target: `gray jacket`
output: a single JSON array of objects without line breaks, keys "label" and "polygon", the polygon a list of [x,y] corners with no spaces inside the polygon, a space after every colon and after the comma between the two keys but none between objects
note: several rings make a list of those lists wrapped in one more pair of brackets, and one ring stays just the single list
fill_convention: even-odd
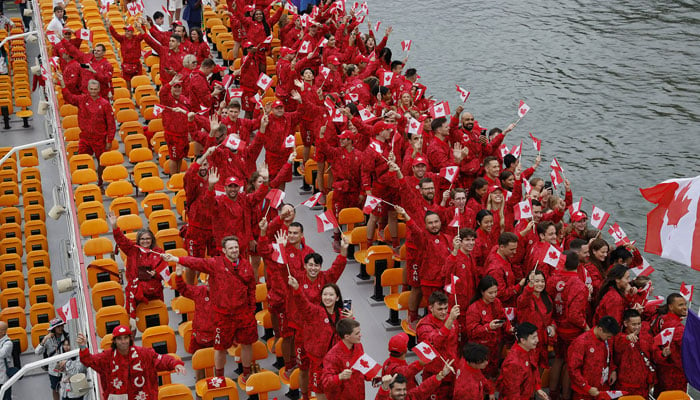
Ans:
[{"label": "gray jacket", "polygon": [[9,337],[6,335],[0,339],[0,385],[5,383],[8,379],[6,369],[5,360],[7,360],[7,365],[13,368],[14,362],[12,356],[13,344]]}]

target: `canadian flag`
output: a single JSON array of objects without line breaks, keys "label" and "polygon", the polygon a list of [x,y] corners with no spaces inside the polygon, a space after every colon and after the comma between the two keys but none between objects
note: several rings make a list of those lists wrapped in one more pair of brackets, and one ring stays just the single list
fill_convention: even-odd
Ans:
[{"label": "canadian flag", "polygon": [[556,268],[559,263],[561,258],[563,257],[562,252],[553,245],[550,244],[550,246],[545,255],[543,262],[555,268]]},{"label": "canadian flag", "polygon": [[262,103],[262,99],[259,93],[256,93],[253,97],[254,102],[255,102],[260,109],[264,109],[264,107]]},{"label": "canadian flag", "polygon": [[380,365],[368,355],[365,353],[357,359],[353,364],[351,368],[360,372],[369,380],[377,376],[381,369],[381,365]]},{"label": "canadian flag", "polygon": [[358,24],[362,24],[364,21],[366,17],[366,15],[362,15],[357,17],[357,22]]},{"label": "canadian flag", "polygon": [[269,44],[271,43],[273,39],[273,35],[270,35],[261,43],[265,44]]},{"label": "canadian flag", "polygon": [[568,208],[571,215],[572,215],[576,212],[580,211],[581,209],[583,199],[581,196],[580,199],[577,201],[572,203],[572,205]]},{"label": "canadian flag", "polygon": [[243,90],[239,88],[236,88],[232,86],[230,86],[227,91],[229,98],[233,99],[234,98],[241,98],[243,95]]},{"label": "canadian flag", "polygon": [[378,198],[371,195],[367,195],[365,201],[363,208],[363,213],[368,214],[369,214],[378,206],[381,201],[382,200]]},{"label": "canadian flag", "polygon": [[631,243],[630,242],[626,234],[619,225],[617,222],[608,228],[608,233],[612,236],[615,242],[615,246],[619,246]]},{"label": "canadian flag", "polygon": [[621,397],[626,394],[626,392],[620,391],[605,391],[604,393],[603,391],[601,398],[606,399],[616,399]]},{"label": "canadian flag", "polygon": [[450,115],[451,111],[450,112],[449,104],[446,102],[441,102],[436,104],[430,109],[430,113],[433,119],[442,117],[446,117]]},{"label": "canadian flag", "polygon": [[272,82],[272,78],[264,73],[261,72],[257,81],[257,86],[261,88],[262,90],[266,90],[271,86]]},{"label": "canadian flag", "polygon": [[295,135],[290,135],[286,137],[285,142],[285,148],[294,148],[295,146]]},{"label": "canadian flag", "polygon": [[561,172],[562,173],[564,172],[563,169],[556,159],[557,158],[553,158],[552,162],[550,164],[550,168],[551,168],[555,171]]},{"label": "canadian flag", "polygon": [[321,66],[320,70],[320,74],[325,78],[323,79],[327,79],[330,73],[330,69],[324,66]]},{"label": "canadian flag", "polygon": [[330,209],[320,215],[316,215],[317,225],[317,229],[319,233],[321,233],[334,228],[338,228],[338,223],[335,218],[331,209]]},{"label": "canadian flag", "polygon": [[509,154],[509,150],[506,144],[504,143],[502,143],[499,147],[499,151],[502,159],[505,155]]},{"label": "canadian flag", "polygon": [[408,133],[416,135],[419,134],[420,129],[421,127],[421,123],[417,120],[415,118],[411,117],[408,124]]},{"label": "canadian flag", "polygon": [[377,21],[374,28],[374,31],[377,32],[379,31],[379,28],[381,24],[381,21]]},{"label": "canadian flag", "polygon": [[285,2],[284,7],[287,10],[293,14],[298,14],[298,10],[296,6],[290,2]]},{"label": "canadian flag", "polygon": [[639,267],[630,268],[630,271],[634,272],[636,276],[647,276],[656,270],[648,263],[648,261],[644,258],[642,258],[642,265],[638,266]]},{"label": "canadian flag", "polygon": [[550,177],[552,184],[553,185],[555,189],[564,182],[563,178],[560,173],[559,171],[553,170],[550,173]]},{"label": "canadian flag", "polygon": [[350,93],[346,93],[346,95],[352,102],[356,102],[359,100],[359,96],[357,93],[351,92]]},{"label": "canadian flag", "polygon": [[691,303],[692,301],[694,289],[694,285],[689,285],[684,282],[682,282],[679,292],[687,302],[687,303]]},{"label": "canadian flag", "polygon": [[532,207],[530,199],[525,200],[520,202],[514,206],[514,218],[517,220],[532,218],[533,217],[532,212]]},{"label": "canadian flag", "polygon": [[224,386],[225,386],[225,378],[217,376],[213,376],[215,377],[208,378],[206,379],[207,387],[208,390],[218,389]]},{"label": "canadian flag", "polygon": [[285,197],[285,192],[282,191],[278,189],[270,189],[266,196],[265,197],[269,202],[270,200],[270,207],[277,209],[281,204]]},{"label": "canadian flag", "polygon": [[79,35],[82,40],[91,41],[92,41],[93,35],[91,31],[85,28],[81,28],[80,31]]},{"label": "canadian flag", "polygon": [[173,17],[172,13],[171,13],[164,4],[161,8],[165,14],[168,15],[168,16],[171,20]]},{"label": "canadian flag", "polygon": [[159,267],[156,268],[156,271],[160,276],[164,282],[168,282],[170,280],[171,272],[170,266],[166,263],[162,263]]},{"label": "canadian flag", "polygon": [[109,10],[110,6],[110,1],[101,0],[100,11],[100,13],[104,15],[106,15]]},{"label": "canadian flag", "polygon": [[530,108],[524,101],[520,100],[518,108],[518,114],[519,118],[523,118],[527,113],[530,109]]},{"label": "canadian flag", "polygon": [[459,208],[455,208],[455,214],[453,218],[449,224],[447,225],[450,227],[458,228],[459,230],[460,214]]},{"label": "canadian flag", "polygon": [[665,301],[665,300],[664,296],[654,296],[654,298],[645,300],[645,305],[647,306],[654,307],[658,307],[662,305]]},{"label": "canadian flag", "polygon": [[358,106],[358,112],[360,116],[362,121],[365,122],[368,120],[375,118],[375,115],[371,113],[372,112],[368,109],[363,107]]},{"label": "canadian flag", "polygon": [[394,75],[394,73],[390,71],[387,71],[383,73],[383,77],[382,86],[383,86],[387,87],[391,85]]},{"label": "canadian flag", "polygon": [[520,158],[522,150],[522,139],[520,143],[518,146],[514,146],[510,151],[510,154],[517,158]]},{"label": "canadian flag", "polygon": [[61,41],[56,34],[52,31],[48,31],[46,32],[47,36],[47,39],[49,42],[53,44],[57,44]]},{"label": "canadian flag", "polygon": [[237,151],[240,145],[241,141],[237,136],[233,134],[229,134],[226,141],[225,146],[233,151]]},{"label": "canadian flag", "polygon": [[665,347],[666,345],[670,344],[673,338],[675,332],[675,328],[673,327],[671,328],[667,328],[663,330],[657,335],[655,336],[654,340],[654,344],[657,346]]},{"label": "canadian flag", "polygon": [[328,42],[328,39],[324,38],[319,44],[318,47],[322,47],[321,48],[325,47]]},{"label": "canadian flag", "polygon": [[318,202],[322,194],[322,192],[318,192],[303,202],[301,204],[306,206],[310,208],[315,206]]},{"label": "canadian flag", "polygon": [[403,51],[406,52],[410,51],[412,43],[412,40],[403,40],[405,41],[401,41],[401,46]]},{"label": "canadian flag", "polygon": [[459,93],[460,97],[464,104],[468,98],[470,94],[470,92],[462,88],[458,85],[456,85],[456,91]]},{"label": "canadian flag", "polygon": [[527,179],[523,179],[522,181],[525,189],[525,193],[530,194],[531,190],[532,192],[532,187],[530,183]]},{"label": "canadian flag", "polygon": [[602,230],[609,218],[610,214],[601,209],[597,206],[593,205],[590,221],[591,225],[598,230]]},{"label": "canadian flag", "polygon": [[49,63],[53,68],[57,70],[60,69],[59,57],[58,56],[54,56],[49,59]]},{"label": "canadian flag", "polygon": [[414,101],[417,101],[421,99],[425,93],[426,89],[426,87],[422,85],[419,84],[415,94],[414,97]]},{"label": "canadian flag", "polygon": [[667,180],[655,186],[640,190],[644,198],[657,206],[647,214],[647,234],[644,250],[692,267],[693,269],[700,270],[700,206],[699,202],[700,194],[700,176],[693,178]]},{"label": "canadian flag", "polygon": [[451,183],[453,183],[458,174],[459,168],[458,166],[451,166],[447,167],[444,167],[440,169],[439,176],[447,180]]},{"label": "canadian flag", "polygon": [[153,111],[152,113],[153,117],[159,117],[162,113],[164,110],[164,106],[163,106],[159,104],[155,104],[153,107]]},{"label": "canadian flag", "polygon": [[79,312],[76,298],[72,297],[69,302],[64,305],[59,309],[57,311],[61,319],[66,322],[71,319],[79,319]]},{"label": "canadian flag", "polygon": [[509,321],[513,321],[515,318],[515,308],[513,307],[505,307],[504,310],[505,314]]},{"label": "canadian flag", "polygon": [[537,138],[530,132],[529,135],[532,140],[533,144],[534,147],[537,152],[540,152],[541,150],[541,140]]},{"label": "canadian flag", "polygon": [[280,264],[286,264],[285,255],[284,249],[277,243],[272,243],[272,248],[273,250],[271,258],[275,263]]},{"label": "canadian flag", "polygon": [[[310,41],[303,41],[300,47],[299,48],[298,53],[309,53],[310,49],[311,43]],[[302,20],[303,22],[303,17]]]},{"label": "canadian flag", "polygon": [[127,4],[127,8],[128,12],[131,16],[134,16],[140,13],[141,12],[141,8],[140,8],[138,3],[137,2],[134,2]]},{"label": "canadian flag", "polygon": [[383,154],[381,146],[379,142],[375,140],[372,140],[369,145],[369,147],[373,149],[376,152],[381,155]]},{"label": "canadian flag", "polygon": [[455,293],[456,289],[456,285],[460,278],[453,274],[451,280],[451,282],[444,286],[445,293],[446,292],[450,294]]},{"label": "canadian flag", "polygon": [[413,351],[424,364],[430,363],[433,360],[438,356],[434,348],[427,342],[420,342],[413,347]]},{"label": "canadian flag", "polygon": [[347,120],[346,116],[344,115],[340,109],[334,109],[332,115],[332,122],[343,123],[345,123]]}]

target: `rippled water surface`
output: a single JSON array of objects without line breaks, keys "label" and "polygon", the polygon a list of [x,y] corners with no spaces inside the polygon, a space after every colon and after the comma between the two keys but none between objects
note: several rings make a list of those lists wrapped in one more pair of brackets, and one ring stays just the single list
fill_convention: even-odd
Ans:
[{"label": "rippled water surface", "polygon": [[[639,194],[638,188],[651,186],[668,178],[697,176],[700,172],[700,3],[693,1],[540,1],[501,0],[490,2],[445,0],[441,1],[370,1],[370,21],[382,20],[381,32],[390,24],[395,28],[389,42],[397,60],[403,57],[399,41],[413,39],[408,65],[418,69],[421,80],[436,98],[449,100],[453,110],[461,103],[453,85],[458,84],[472,92],[466,105],[483,127],[503,127],[517,119],[518,99],[524,99],[532,109],[507,140],[509,147],[524,140],[524,161],[529,165],[536,155],[527,136],[529,131],[543,140],[543,165],[538,172],[539,177],[548,175],[551,156],[557,156],[573,186],[575,199],[582,195],[586,211],[594,204],[611,213],[610,223],[617,221],[630,237],[643,247],[647,212],[652,208]],[[700,283],[700,273],[678,264],[645,254],[657,271],[653,276],[658,294],[666,295],[679,287],[681,281]]]}]

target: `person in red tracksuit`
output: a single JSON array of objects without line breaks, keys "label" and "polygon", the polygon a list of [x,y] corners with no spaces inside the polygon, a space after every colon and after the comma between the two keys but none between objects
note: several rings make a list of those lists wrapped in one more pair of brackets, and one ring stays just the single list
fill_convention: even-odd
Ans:
[{"label": "person in red tracksuit", "polygon": [[613,359],[613,338],[621,331],[617,322],[613,317],[604,316],[593,329],[583,333],[571,343],[567,353],[567,364],[571,381],[571,386],[574,392],[573,400],[593,399],[610,388],[617,380],[616,366]]},{"label": "person in red tracksuit", "polygon": [[79,139],[78,154],[84,154],[95,155],[98,165],[98,186],[102,186],[102,172],[104,167],[100,165],[99,160],[101,155],[113,141],[116,130],[115,119],[111,105],[108,100],[100,96],[100,84],[96,81],[90,81],[88,85],[88,94],[75,95],[65,88],[65,84],[62,76],[58,74],[59,81],[63,89],[62,93],[66,102],[78,107],[78,124],[81,130]]},{"label": "person in red tracksuit", "polygon": [[193,70],[189,76],[189,97],[192,111],[199,112],[202,110],[209,109],[216,106],[218,102],[215,98],[224,90],[222,85],[215,85],[213,92],[207,80],[207,76],[211,74],[216,64],[212,59],[208,58],[203,61],[198,69]]},{"label": "person in red tracksuit", "polygon": [[63,79],[64,83],[62,87],[72,94],[77,96],[85,93],[81,90],[82,76],[83,72],[79,62],[72,57],[64,47],[59,50],[59,55],[62,61],[64,59],[65,64],[61,70],[61,75],[58,75],[59,79]]},{"label": "person in red tracksuit", "polygon": [[246,142],[250,142],[251,132],[260,128],[260,121],[241,117],[240,115],[241,109],[240,103],[232,100],[227,107],[228,111],[226,117],[221,119],[221,123],[227,127],[228,134],[234,134],[238,135],[238,138]]},{"label": "person in red tracksuit", "polygon": [[656,378],[655,367],[652,362],[654,348],[653,343],[653,338],[642,326],[642,318],[640,313],[632,308],[624,311],[623,320],[624,330],[617,335],[614,340],[614,362],[618,367],[617,382],[614,389],[620,390],[630,395],[638,395],[648,399],[650,388],[654,385]]},{"label": "person in red tracksuit", "polygon": [[223,238],[221,243],[223,255],[213,257],[205,259],[192,257],[179,257],[163,252],[162,257],[165,261],[179,263],[186,267],[209,274],[209,281],[213,314],[209,316],[214,322],[216,329],[214,338],[215,360],[215,376],[223,376],[226,362],[227,350],[235,343],[241,344],[241,363],[243,367],[243,374],[239,378],[244,384],[251,372],[252,356],[252,344],[258,340],[257,326],[254,314],[256,309],[255,300],[256,283],[252,268],[247,259],[240,254],[238,238],[234,236],[228,236]]},{"label": "person in red tracksuit", "polygon": [[186,53],[181,47],[182,40],[182,36],[175,34],[170,35],[168,39],[162,38],[168,42],[163,44],[159,40],[153,37],[153,31],[148,23],[145,23],[146,29],[151,30],[145,35],[144,40],[156,51],[160,58],[160,72],[161,82],[165,84],[169,83],[173,77],[183,69],[183,59]]},{"label": "person in red tracksuit", "polygon": [[[447,295],[441,291],[437,291],[430,295],[428,302],[429,313],[419,321],[416,330],[417,342],[428,342],[442,358],[436,358],[425,366],[422,376],[426,379],[436,375],[443,369],[443,360],[456,360],[459,355],[459,345],[460,327],[456,320],[460,314],[460,305],[455,305],[450,309]],[[454,375],[442,381],[439,387],[435,392],[435,399],[450,399],[454,388]]]},{"label": "person in red tracksuit", "polygon": [[[474,247],[476,234],[473,230],[464,227],[460,232],[453,240],[453,249],[444,266],[445,276],[445,286],[452,284],[453,275],[457,277],[456,287],[452,291],[457,296],[449,296],[451,305],[453,305],[455,300],[457,305],[467,306],[474,295],[476,291],[477,281],[477,273],[471,253]],[[466,327],[466,313],[461,313],[458,321],[461,327]],[[467,343],[467,335],[461,335],[460,340],[461,344]]]},{"label": "person in red tracksuit", "polygon": [[622,323],[624,310],[628,307],[629,300],[625,297],[629,292],[637,289],[632,289],[629,283],[630,277],[630,272],[627,267],[621,264],[618,264],[609,270],[599,292],[595,311],[592,324],[596,324],[598,320],[604,316],[609,315],[616,319],[621,326]]},{"label": "person in red tracksuit", "polygon": [[144,33],[135,34],[134,27],[129,26],[125,27],[125,31],[124,35],[119,34],[111,24],[110,20],[106,18],[106,23],[113,38],[120,43],[121,66],[122,76],[126,81],[128,89],[131,89],[130,82],[133,77],[142,74],[141,55],[141,42],[145,37]]},{"label": "person in red tracksuit", "polygon": [[336,325],[336,332],[340,340],[326,354],[323,359],[323,370],[321,380],[324,393],[328,399],[339,400],[365,400],[365,387],[364,382],[365,378],[361,372],[352,368],[354,362],[365,353],[361,341],[362,336],[359,322],[353,319],[346,318],[340,320]]},{"label": "person in red tracksuit", "polygon": [[533,270],[530,274],[527,280],[527,284],[517,300],[516,313],[516,320],[520,322],[528,322],[536,326],[539,338],[538,344],[535,350],[535,360],[541,368],[548,368],[549,364],[548,353],[548,348],[549,344],[554,342],[556,331],[552,318],[553,306],[551,299],[545,289],[546,285],[546,279],[543,272],[539,270]]},{"label": "person in red tracksuit", "polygon": [[222,125],[212,124],[211,132],[208,140],[214,139],[216,149],[209,159],[210,164],[212,168],[216,168],[219,173],[222,180],[228,179],[230,177],[235,177],[244,183],[256,170],[256,162],[263,145],[263,139],[267,126],[268,117],[263,116],[260,125],[260,134],[256,135],[250,144],[241,142],[236,150],[232,149],[223,144],[228,138],[226,125]]},{"label": "person in red tracksuit", "polygon": [[[195,307],[194,318],[192,322],[192,332],[188,352],[193,353],[198,350],[214,346],[214,342],[216,331],[215,321],[211,317],[214,311],[210,299],[211,295],[208,283],[201,285],[193,285],[187,284],[183,278],[185,269],[182,265],[178,264],[175,271],[175,285],[172,289],[176,290],[183,296],[194,301]],[[197,380],[204,378],[204,370],[195,370]]]},{"label": "person in red tracksuit", "polygon": [[276,74],[278,78],[277,86],[275,88],[275,93],[276,97],[284,102],[286,107],[287,106],[295,107],[295,102],[290,102],[291,98],[291,91],[295,90],[295,79],[298,79],[298,74],[295,68],[296,62],[293,61],[296,55],[293,49],[284,46],[280,48],[279,55],[276,66]]},{"label": "person in red tracksuit", "polygon": [[501,373],[498,380],[500,399],[507,400],[514,400],[531,399],[535,393],[539,399],[549,400],[549,396],[542,389],[540,383],[540,376],[536,351],[539,340],[537,327],[529,322],[523,322],[515,328],[515,332],[516,342],[508,353],[501,367]]},{"label": "person in red tracksuit", "polygon": [[[453,155],[453,149],[451,149],[448,141],[449,133],[449,122],[445,117],[434,118],[431,124],[431,128],[435,135],[432,141],[428,144],[428,148],[426,154],[430,164],[430,171],[437,173],[443,168],[457,165],[468,155],[468,148],[462,148],[460,143],[455,145],[455,150],[460,150]],[[441,189],[446,189],[449,183],[445,183]]]},{"label": "person in red tracksuit", "polygon": [[659,331],[669,328],[675,328],[671,343],[663,347],[654,345],[654,350],[653,359],[657,365],[657,373],[658,383],[655,387],[655,397],[663,391],[674,390],[686,391],[688,382],[685,376],[681,356],[681,346],[685,327],[682,323],[682,319],[688,316],[688,305],[685,299],[678,293],[672,293],[667,297],[666,308],[668,312],[659,323]]},{"label": "person in red tracksuit", "polygon": [[80,63],[88,66],[81,70],[81,82],[80,84],[82,92],[86,92],[89,80],[97,80],[100,84],[100,96],[109,100],[109,94],[113,92],[112,87],[113,67],[109,61],[104,57],[106,48],[103,44],[96,44],[91,54],[84,53],[68,41],[64,41],[66,50],[70,53],[72,57]]},{"label": "person in red tracksuit", "polygon": [[495,400],[495,389],[493,383],[483,375],[482,370],[484,370],[489,362],[489,349],[484,345],[473,343],[468,343],[462,347],[462,358],[457,364],[453,395],[453,399],[468,400],[483,400],[487,398],[490,400]]},{"label": "person in red tracksuit", "polygon": [[500,235],[500,229],[494,228],[494,220],[492,212],[486,209],[482,209],[476,213],[476,235],[475,247],[473,253],[472,252],[479,278],[485,275],[485,261],[489,254],[493,251],[497,244],[498,239]]},{"label": "person in red tracksuit", "polygon": [[164,108],[162,112],[162,118],[166,143],[168,148],[169,158],[168,163],[170,174],[179,173],[182,160],[187,156],[189,147],[189,132],[190,124],[187,116],[188,112],[193,110],[188,96],[183,94],[182,80],[180,76],[176,76],[167,82],[164,82],[159,93],[160,102]]},{"label": "person in red tracksuit", "polygon": [[561,391],[564,395],[563,398],[569,398],[570,390],[568,370],[565,366],[567,351],[572,341],[584,332],[590,329],[586,321],[589,293],[588,289],[577,273],[579,261],[577,253],[570,250],[564,252],[566,259],[563,270],[558,270],[547,280],[546,287],[549,296],[553,301],[554,307],[553,318],[557,328],[557,340],[555,344],[555,357],[550,370],[550,393],[557,393],[559,384],[561,382]]},{"label": "person in red tracksuit", "polygon": [[498,240],[498,248],[487,256],[484,267],[485,275],[489,275],[496,279],[498,283],[498,297],[503,306],[511,307],[515,306],[517,297],[521,292],[526,283],[525,277],[517,281],[510,261],[517,251],[518,237],[514,234],[510,232],[502,232]]},{"label": "person in red tracksuit", "polygon": [[[208,191],[208,180],[209,168],[208,157],[215,151],[216,147],[210,147],[200,158],[191,164],[184,176],[184,186],[186,197],[186,214],[188,218],[187,231],[185,237],[185,245],[189,255],[196,257],[201,258],[208,254],[213,256],[216,246],[212,233],[212,210],[209,205],[205,201]],[[188,283],[194,284],[195,275],[188,270],[185,275]]]},{"label": "person in red tracksuit", "polygon": [[275,14],[268,18],[271,5],[264,10],[260,9],[254,10],[251,16],[244,15],[244,11],[241,7],[237,7],[236,2],[231,2],[231,9],[234,13],[233,17],[241,24],[246,34],[246,39],[250,41],[255,45],[261,44],[267,37],[271,35],[272,28],[278,21],[282,15],[284,8],[279,6]]},{"label": "person in red tracksuit", "polygon": [[498,367],[504,335],[512,331],[513,329],[497,296],[498,288],[496,279],[487,275],[480,280],[474,297],[466,312],[466,325],[464,330],[469,340],[487,346],[489,350],[489,364],[486,368],[485,373],[487,377],[495,379],[498,375]]},{"label": "person in red tracksuit", "polygon": [[517,252],[516,253],[512,260],[514,264],[520,266],[519,276],[524,277],[529,273],[524,265],[526,256],[530,253],[532,246],[541,240],[536,230],[536,226],[541,221],[542,213],[542,208],[541,203],[537,200],[531,200],[531,205],[532,219],[520,219],[514,228],[513,232],[517,234],[519,239]]},{"label": "person in red tracksuit", "polygon": [[446,364],[442,370],[437,374],[425,380],[418,386],[411,389],[408,388],[406,377],[401,374],[389,375],[382,376],[382,383],[375,400],[426,400],[434,398],[434,393],[439,387],[444,379],[449,375],[452,370],[451,366]]},{"label": "person in red tracksuit", "polygon": [[418,386],[416,379],[416,375],[422,371],[424,364],[420,359],[408,364],[405,359],[408,348],[409,337],[406,333],[402,332],[390,338],[388,345],[389,357],[382,366],[382,376],[388,375],[401,374],[406,378],[406,388],[410,390]]},{"label": "person in red tracksuit", "polygon": [[555,270],[560,270],[564,262],[563,258],[560,258],[557,268],[555,268],[543,261],[552,245],[561,252],[558,242],[556,225],[550,221],[543,221],[538,223],[536,228],[539,240],[532,245],[528,254],[525,258],[522,268],[527,274],[536,268],[543,271],[547,279],[553,274]]},{"label": "person in red tracksuit", "polygon": [[[291,289],[291,300],[299,314],[299,319],[309,331],[315,334],[306,336],[303,345],[305,350],[311,361],[310,367],[307,372],[306,387],[300,387],[302,394],[302,399],[308,400],[310,391],[314,392],[317,399],[322,400],[326,399],[321,381],[323,356],[340,340],[334,328],[341,318],[352,318],[352,311],[343,307],[343,300],[338,286],[334,283],[325,283],[322,288],[319,302],[314,302],[306,295],[299,290],[301,284],[296,278],[289,276],[289,285]],[[291,376],[291,371],[284,371],[287,377]]]}]

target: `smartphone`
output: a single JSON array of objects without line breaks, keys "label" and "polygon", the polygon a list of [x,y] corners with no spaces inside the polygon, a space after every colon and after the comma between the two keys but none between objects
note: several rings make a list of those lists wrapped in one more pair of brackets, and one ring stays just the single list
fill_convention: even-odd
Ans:
[{"label": "smartphone", "polygon": [[88,66],[90,65],[86,64],[81,63],[80,66],[81,68],[85,68],[86,69],[90,67]]},{"label": "smartphone", "polygon": [[480,134],[481,136],[485,136],[487,135],[487,131],[486,129],[482,129],[481,133]]},{"label": "smartphone", "polygon": [[497,319],[493,321],[497,323],[499,324],[501,324],[505,323],[505,320],[503,319]]},{"label": "smartphone", "polygon": [[352,300],[350,299],[345,299],[347,300],[343,300],[343,309],[350,310],[351,310],[352,306]]}]

